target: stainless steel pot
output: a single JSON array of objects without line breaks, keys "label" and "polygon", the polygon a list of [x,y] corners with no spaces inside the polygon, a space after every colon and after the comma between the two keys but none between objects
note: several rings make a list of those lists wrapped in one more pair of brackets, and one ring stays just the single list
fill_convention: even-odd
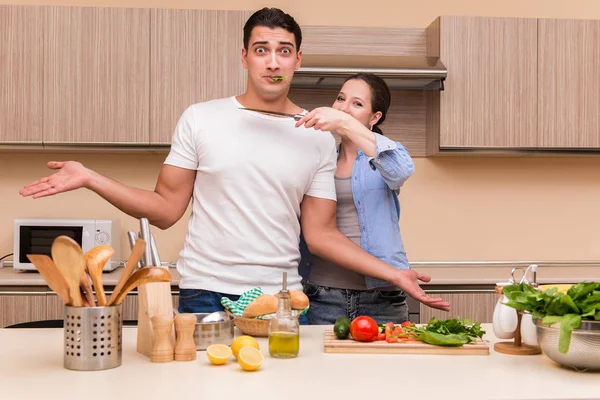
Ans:
[{"label": "stainless steel pot", "polygon": [[228,318],[226,321],[216,322],[201,322],[202,318],[210,314],[206,313],[197,313],[195,314],[197,320],[194,332],[194,339],[196,346],[196,350],[204,350],[213,344],[218,344],[231,345],[234,337],[234,327],[233,320]]}]

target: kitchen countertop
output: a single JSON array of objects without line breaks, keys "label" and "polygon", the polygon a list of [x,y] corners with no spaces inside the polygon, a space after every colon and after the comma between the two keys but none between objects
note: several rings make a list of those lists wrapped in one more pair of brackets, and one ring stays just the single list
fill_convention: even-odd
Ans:
[{"label": "kitchen countertop", "polygon": [[[37,270],[33,271],[19,271],[12,268],[5,267],[0,269],[0,286],[47,286],[46,282]],[[122,266],[111,271],[105,271],[102,275],[103,284],[106,286],[115,286],[122,274],[124,269]],[[169,272],[172,277],[172,285],[177,287],[179,280],[179,275],[176,268],[169,268]]]},{"label": "kitchen countertop", "polygon": [[[472,266],[468,265],[462,266],[423,266],[416,263],[412,268],[418,272],[430,275],[432,279],[429,283],[421,283],[423,287],[439,285],[493,285],[498,282],[508,280],[513,266]],[[550,267],[539,267],[538,272],[538,283],[543,284],[576,283],[584,281],[600,281],[600,267],[595,266]],[[15,270],[11,267],[0,268],[0,286],[46,286],[44,279],[37,271],[21,271]],[[120,267],[112,271],[103,273],[103,282],[109,286],[115,286],[124,269]],[[169,271],[173,277],[172,286],[178,286],[180,275],[175,267],[170,267]]]},{"label": "kitchen countertop", "polygon": [[[400,395],[403,399],[412,396],[428,399],[591,399],[600,397],[600,373],[578,372],[560,367],[543,355],[529,356],[512,356],[494,352],[491,344],[490,356],[327,354],[323,353],[323,331],[332,327],[316,326],[301,326],[300,357],[295,359],[281,360],[269,358],[267,339],[258,339],[265,359],[262,368],[254,372],[242,371],[233,358],[224,366],[209,365],[205,352],[197,352],[197,360],[189,362],[151,363],[149,359],[136,352],[136,327],[123,328],[123,350],[122,365],[115,369],[91,372],[71,371],[63,368],[63,329],[0,329],[0,398],[84,399],[88,400],[109,398],[130,399],[213,398],[250,400],[287,399],[372,399]],[[488,333],[483,338],[491,343],[496,341],[490,324],[483,324]]]}]

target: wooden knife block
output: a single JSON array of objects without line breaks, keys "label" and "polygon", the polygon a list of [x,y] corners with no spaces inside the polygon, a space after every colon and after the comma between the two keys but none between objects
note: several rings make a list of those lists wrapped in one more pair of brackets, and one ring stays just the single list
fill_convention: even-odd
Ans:
[{"label": "wooden knife block", "polygon": [[[173,307],[170,282],[161,282],[157,283],[148,283],[138,287],[138,320],[137,343],[136,351],[150,358],[153,347],[154,336],[152,322],[152,317],[159,316],[169,318],[173,318]],[[170,339],[173,345],[175,345],[175,330],[171,329]]]}]

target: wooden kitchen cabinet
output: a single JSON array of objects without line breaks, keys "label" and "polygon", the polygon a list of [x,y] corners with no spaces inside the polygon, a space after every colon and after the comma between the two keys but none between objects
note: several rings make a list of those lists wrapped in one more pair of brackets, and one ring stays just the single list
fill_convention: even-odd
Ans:
[{"label": "wooden kitchen cabinet", "polygon": [[538,141],[541,148],[600,148],[600,20],[576,20],[540,19],[538,23],[539,38],[538,55]]},{"label": "wooden kitchen cabinet", "polygon": [[444,91],[428,93],[427,133],[429,146],[428,153],[434,153],[442,149],[487,148],[534,148],[537,144],[537,20],[521,18],[493,18],[446,16],[437,19],[427,29],[427,55],[440,57],[448,71]]},{"label": "wooden kitchen cabinet", "polygon": [[188,106],[203,101],[240,94],[244,92],[246,87],[246,73],[241,64],[241,51],[243,43],[242,28],[251,12],[245,11],[196,10],[151,9],[151,42],[150,82],[152,95],[150,99],[150,144],[170,144],[172,135],[179,118]]},{"label": "wooden kitchen cabinet", "polygon": [[25,7],[9,5],[0,5],[0,62],[0,108],[2,115],[0,119],[0,143],[33,143],[42,144],[42,118],[43,46],[44,16],[43,7]]},{"label": "wooden kitchen cabinet", "polygon": [[427,323],[432,316],[438,319],[447,319],[459,317],[462,318],[469,318],[476,322],[487,323],[491,323],[495,306],[498,300],[498,295],[493,292],[458,292],[438,293],[434,291],[427,291],[428,295],[432,297],[440,297],[449,302],[451,308],[450,312],[446,312],[434,309],[420,303],[420,323]]},{"label": "wooden kitchen cabinet", "polygon": [[47,307],[46,309],[47,300],[45,291],[7,291],[0,294],[0,328],[22,323],[45,320],[47,319]]},{"label": "wooden kitchen cabinet", "polygon": [[75,7],[46,7],[47,30],[44,35],[44,80],[43,107],[44,123],[43,144],[149,144],[149,111],[150,9]]}]

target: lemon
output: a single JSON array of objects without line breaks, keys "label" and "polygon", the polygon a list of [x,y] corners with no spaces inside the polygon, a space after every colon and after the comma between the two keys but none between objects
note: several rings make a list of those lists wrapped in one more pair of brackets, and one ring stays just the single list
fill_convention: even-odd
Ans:
[{"label": "lemon", "polygon": [[263,364],[264,358],[261,352],[257,349],[253,347],[247,346],[241,349],[238,354],[238,362],[242,369],[246,371],[254,371],[258,369]]},{"label": "lemon", "polygon": [[232,355],[232,351],[230,347],[222,344],[213,344],[208,347],[206,351],[207,356],[211,363],[215,365],[220,365],[224,364],[229,360]]},{"label": "lemon", "polygon": [[255,338],[250,336],[244,335],[235,339],[231,345],[231,349],[234,355],[237,359],[239,351],[244,347],[249,346],[254,348],[260,350],[259,345]]}]

